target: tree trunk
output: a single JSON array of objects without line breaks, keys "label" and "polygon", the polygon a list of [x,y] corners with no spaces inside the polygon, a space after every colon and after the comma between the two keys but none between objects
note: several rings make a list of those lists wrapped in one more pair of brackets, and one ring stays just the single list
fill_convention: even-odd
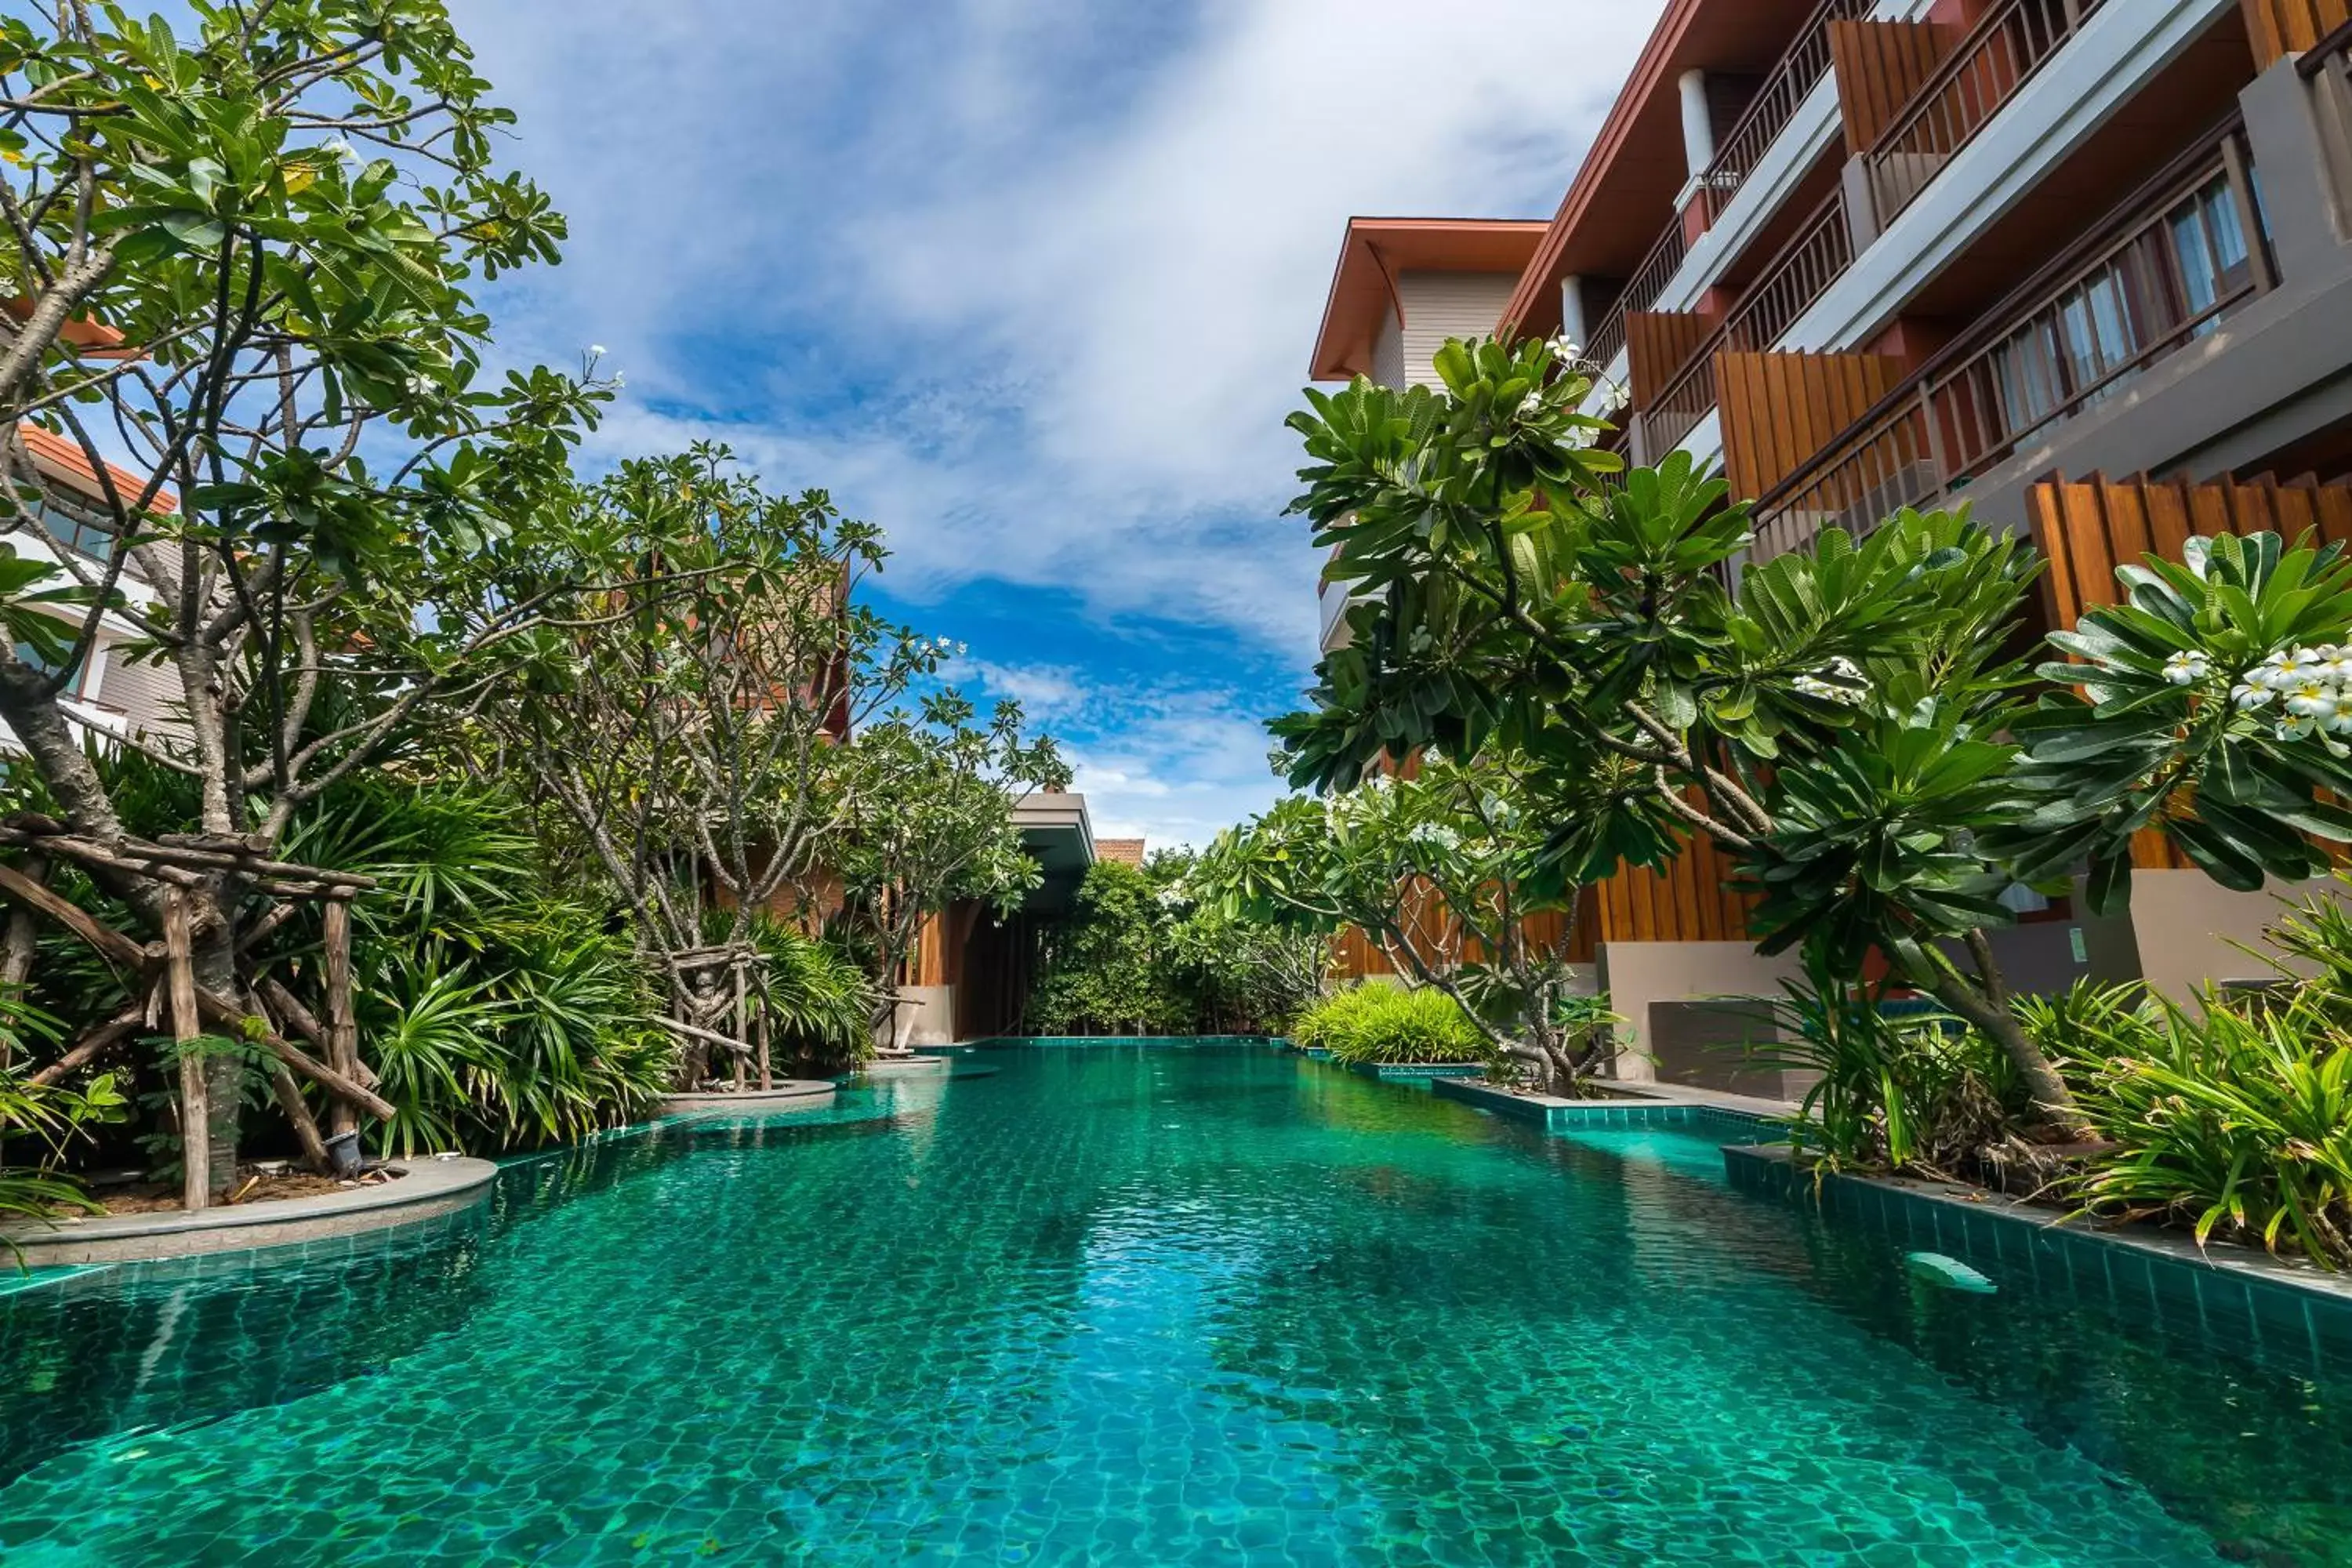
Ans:
[{"label": "tree trunk", "polygon": [[[191,968],[197,985],[215,997],[236,998],[242,994],[236,968],[235,932],[224,911],[216,885],[191,893],[186,905],[191,925]],[[236,1167],[246,1065],[236,1054],[215,1051],[205,1055],[207,1113],[205,1133],[211,1168],[218,1184],[230,1184]]]},{"label": "tree trunk", "polygon": [[1995,1005],[1956,974],[1939,973],[1927,989],[1946,1007],[1999,1044],[2026,1088],[2034,1108],[2047,1125],[2073,1139],[2090,1136],[2090,1131],[2062,1076],[2007,1007]]}]

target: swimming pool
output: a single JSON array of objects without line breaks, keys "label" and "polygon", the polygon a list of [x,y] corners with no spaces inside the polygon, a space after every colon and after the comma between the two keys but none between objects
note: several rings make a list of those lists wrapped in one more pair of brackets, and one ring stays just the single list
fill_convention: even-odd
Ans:
[{"label": "swimming pool", "polygon": [[989,1051],[987,1077],[907,1079],[846,1094],[830,1110],[672,1126],[509,1168],[485,1216],[293,1261],[114,1268],[0,1298],[0,1560],[13,1568],[209,1563],[970,1563],[1052,1564],[1718,1563],[2179,1563],[2336,1562],[2352,1550],[2352,1373],[2264,1362],[2038,1297],[2022,1281],[1978,1298],[1916,1283],[1886,1244],[1728,1189],[1709,1139],[1677,1130],[1541,1133],[1263,1047],[1156,1045]]}]

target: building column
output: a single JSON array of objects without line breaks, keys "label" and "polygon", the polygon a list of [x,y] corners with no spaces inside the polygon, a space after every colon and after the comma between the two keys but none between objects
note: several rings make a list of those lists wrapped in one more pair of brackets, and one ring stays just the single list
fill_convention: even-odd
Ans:
[{"label": "building column", "polygon": [[1590,341],[1582,292],[1581,275],[1570,274],[1562,278],[1559,284],[1561,334],[1580,349],[1589,345]]},{"label": "building column", "polygon": [[1685,71],[1678,79],[1683,137],[1688,174],[1694,180],[1703,174],[1714,161],[1717,152],[1711,106],[1708,100],[1706,73],[1697,68]]}]

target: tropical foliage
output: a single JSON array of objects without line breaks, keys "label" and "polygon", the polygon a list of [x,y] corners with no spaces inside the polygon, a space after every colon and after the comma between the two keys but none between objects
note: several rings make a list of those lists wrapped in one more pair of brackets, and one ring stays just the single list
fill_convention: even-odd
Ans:
[{"label": "tropical foliage", "polygon": [[1679,453],[1641,470],[1593,447],[1590,373],[1544,343],[1450,342],[1434,360],[1443,387],[1392,391],[1361,380],[1292,417],[1310,459],[1297,503],[1331,554],[1326,578],[1358,594],[1346,645],[1319,666],[1309,710],[1277,723],[1294,783],[1336,790],[1424,753],[1465,764],[1496,751],[1563,780],[1595,773],[1597,757],[1646,783],[1567,821],[1549,850],[1570,878],[1668,860],[1689,834],[1708,836],[1765,895],[1758,921],[1766,951],[1805,950],[1838,974],[1858,974],[1865,952],[2001,1051],[2034,1131],[2061,1139],[2089,1131],[2065,1079],[2018,1019],[1989,933],[2013,920],[2021,891],[2062,895],[2084,864],[2089,904],[2105,910],[2127,894],[2128,837],[2140,826],[2160,831],[2227,886],[2308,872],[2320,860],[2307,838],[2352,839],[2352,818],[2333,802],[2352,782],[2332,706],[2337,645],[2352,640],[2352,573],[2339,554],[2273,539],[2214,540],[2180,563],[2125,569],[2126,604],[2089,613],[2037,671],[2016,632],[2037,563],[2026,544],[1956,515],[1898,512],[1860,538],[1836,528],[1755,563],[1748,509]]},{"label": "tropical foliage", "polygon": [[1194,857],[1180,851],[1157,853],[1144,867],[1106,860],[1090,868],[1071,912],[1046,931],[1042,946],[1042,969],[1026,1020],[1030,1033],[1059,1035],[1272,1034],[1321,990],[1328,949],[1316,934],[1230,918],[1220,905],[1195,896]]},{"label": "tropical foliage", "polygon": [[1429,1064],[1489,1061],[1495,1055],[1488,1037],[1454,997],[1435,988],[1367,981],[1337,992],[1305,1009],[1292,1025],[1288,1037],[1298,1047],[1326,1050],[1333,1060],[1343,1063],[1375,1062]]},{"label": "tropical foliage", "polygon": [[1464,763],[1428,754],[1396,774],[1377,773],[1324,802],[1297,796],[1220,837],[1203,858],[1199,881],[1233,916],[1329,938],[1352,929],[1369,934],[1397,972],[1453,999],[1486,1037],[1492,1052],[1531,1069],[1546,1088],[1574,1094],[1609,1056],[1607,1032],[1568,1026],[1564,1009],[1580,985],[1570,963],[1581,884],[1569,872],[1575,857],[1560,849],[1618,819],[1616,802],[1648,796],[1647,781],[1602,758],[1591,769],[1561,772],[1497,746]]},{"label": "tropical foliage", "polygon": [[2103,1212],[2162,1215],[2190,1226],[2199,1239],[2219,1237],[2297,1252],[2332,1268],[2352,1267],[2352,914],[2338,897],[2316,896],[2284,914],[2267,933],[2280,981],[2263,990],[2205,991],[2186,1006],[2131,986],[2080,985],[2062,997],[2021,1002],[2021,1013],[2081,1085],[2082,1100],[2107,1146],[2067,1187],[2083,1204]]}]

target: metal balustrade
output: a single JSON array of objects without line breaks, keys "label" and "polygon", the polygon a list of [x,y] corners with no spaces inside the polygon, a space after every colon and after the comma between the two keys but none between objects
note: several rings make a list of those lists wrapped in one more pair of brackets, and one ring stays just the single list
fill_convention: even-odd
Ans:
[{"label": "metal balustrade", "polygon": [[1700,181],[1710,223],[1728,205],[1811,93],[1832,68],[1831,22],[1863,19],[1872,9],[1871,0],[1822,0],[1771,70],[1745,111],[1723,139]]},{"label": "metal balustrade", "polygon": [[2058,426],[2112,397],[2144,370],[2216,329],[2221,318],[2245,300],[2275,286],[2242,131],[2234,123],[2175,163],[1881,402],[1829,448],[1762,497],[1756,509],[1759,560],[1797,547],[1828,526],[1864,532],[1894,510],[1948,499]]},{"label": "metal balustrade", "polygon": [[1906,208],[2102,4],[2102,0],[2005,0],[1981,18],[1916,93],[1907,108],[1888,125],[1864,156],[1880,228]]},{"label": "metal balustrade", "polygon": [[1759,351],[1770,348],[1851,265],[1853,258],[1843,194],[1837,191],[1817,209],[1740,297],[1735,307],[1643,415],[1643,453],[1653,461],[1679,444],[1718,402],[1715,358],[1723,350]]}]

